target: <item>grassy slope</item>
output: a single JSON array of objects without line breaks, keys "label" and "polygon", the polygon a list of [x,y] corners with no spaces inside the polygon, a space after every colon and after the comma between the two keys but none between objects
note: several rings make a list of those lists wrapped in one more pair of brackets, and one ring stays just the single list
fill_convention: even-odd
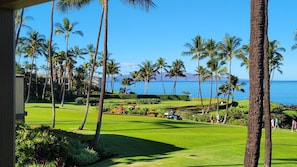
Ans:
[{"label": "grassy slope", "polygon": [[[131,116],[109,115],[105,114],[103,118],[102,134],[101,143],[105,150],[119,153],[118,157],[106,160],[93,166],[166,166],[170,167],[175,166],[243,166],[243,161],[246,137],[246,127],[209,124],[205,124],[182,120],[184,121],[169,120],[162,118],[158,118],[138,116]],[[296,141],[297,133],[293,133],[288,130],[273,130],[273,166],[297,166],[297,153],[296,155],[297,146]],[[84,106],[66,104],[63,108],[57,108],[57,128],[68,130],[75,131],[80,124],[83,116]],[[33,125],[46,124],[50,125],[51,121],[51,111],[50,104],[40,104],[35,103],[25,105],[29,115],[26,118],[27,123]],[[94,108],[91,108],[85,130],[78,132],[88,134],[94,134],[97,114]],[[263,158],[261,158],[260,161],[262,167]],[[263,157],[263,150],[260,155]]]}]

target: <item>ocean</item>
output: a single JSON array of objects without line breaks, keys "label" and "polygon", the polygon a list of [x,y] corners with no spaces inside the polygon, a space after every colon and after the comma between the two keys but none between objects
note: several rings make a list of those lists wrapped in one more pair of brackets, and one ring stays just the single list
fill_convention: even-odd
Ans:
[{"label": "ocean", "polygon": [[[272,102],[279,103],[286,105],[293,105],[297,104],[297,81],[271,81],[271,91],[270,98]],[[184,91],[188,91],[190,94],[189,96],[192,98],[198,97],[198,82],[192,81],[178,81],[176,85],[176,94],[183,94]],[[153,81],[149,83],[148,90],[148,94],[164,94],[163,85],[162,87],[162,82],[158,81]],[[246,83],[242,87],[246,92],[240,92],[236,91],[234,95],[235,100],[243,100],[249,98],[249,81],[239,81]],[[144,88],[145,82],[137,82],[137,83],[128,87],[128,91],[134,92],[138,94],[144,94]],[[202,94],[203,98],[210,98],[210,88],[211,82],[207,81],[205,82],[201,82]],[[173,86],[174,82],[172,81],[165,81],[164,83],[166,94],[172,94],[173,90]],[[114,91],[118,91],[125,86],[121,85],[117,80],[114,84]],[[213,93],[212,97],[215,97],[215,81],[213,84]],[[226,82],[227,81],[218,81],[218,87]],[[110,90],[110,84],[108,81],[107,85],[107,90]]]}]

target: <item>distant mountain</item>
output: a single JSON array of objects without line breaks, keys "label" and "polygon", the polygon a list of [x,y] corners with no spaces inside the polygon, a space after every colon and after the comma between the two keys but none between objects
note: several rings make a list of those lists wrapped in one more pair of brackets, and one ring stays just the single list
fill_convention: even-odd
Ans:
[{"label": "distant mountain", "polygon": [[[185,73],[186,77],[177,77],[177,81],[197,81],[198,79],[196,74],[190,73]],[[131,76],[129,75],[121,75],[123,76],[118,76],[116,77],[116,81],[122,81],[124,78],[129,77]],[[174,81],[174,78],[166,77],[164,76],[167,74],[163,73],[163,81]],[[161,76],[160,74],[156,74],[156,80],[152,80],[151,82],[157,81],[161,81]],[[224,77],[221,77],[220,81],[224,81],[228,79]]]}]

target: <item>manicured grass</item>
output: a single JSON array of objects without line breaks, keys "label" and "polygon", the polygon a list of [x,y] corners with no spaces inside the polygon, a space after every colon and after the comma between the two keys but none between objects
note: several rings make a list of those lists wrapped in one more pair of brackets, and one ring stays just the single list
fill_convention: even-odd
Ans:
[{"label": "manicured grass", "polygon": [[[184,120],[181,121],[150,117],[139,116],[115,115],[103,114],[103,120],[101,142],[101,146],[107,151],[118,153],[117,157],[109,159],[93,165],[91,167],[104,166],[157,166],[167,167],[182,166],[196,166],[200,167],[213,166],[243,166],[243,161],[246,139],[246,127],[200,123]],[[97,113],[95,107],[91,107],[85,130],[81,131],[76,130],[80,124],[83,116],[85,107],[83,106],[71,104],[65,104],[64,108],[57,108],[56,128],[59,128],[76,132],[93,135],[95,131],[97,117]],[[297,145],[296,143],[297,133],[293,133],[288,130],[278,129],[273,131],[273,155],[272,166],[296,166],[297,162]],[[51,121],[51,104],[46,104],[33,103],[25,105],[28,112],[26,119],[27,124],[36,125],[45,124],[50,125]],[[264,143],[262,143],[260,165],[258,165],[263,167]]]}]

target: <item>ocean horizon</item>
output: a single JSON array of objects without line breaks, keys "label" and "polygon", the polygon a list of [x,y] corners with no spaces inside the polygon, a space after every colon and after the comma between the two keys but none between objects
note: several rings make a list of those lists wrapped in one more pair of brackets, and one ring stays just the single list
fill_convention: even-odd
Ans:
[{"label": "ocean horizon", "polygon": [[[270,98],[272,102],[278,103],[286,105],[293,105],[297,104],[297,81],[271,81],[271,89]],[[162,82],[160,81],[151,81],[148,86],[147,94],[168,94],[172,94],[173,90],[173,86],[174,82],[172,81],[164,81],[165,93],[163,89]],[[191,98],[198,98],[198,81],[177,81],[176,86],[176,94],[183,94],[184,91],[188,91],[190,93],[189,96]],[[244,92],[235,91],[234,96],[234,100],[244,100],[249,98],[249,80],[242,80],[238,83],[246,83],[242,87],[244,90]],[[128,91],[132,91],[138,94],[144,94],[144,88],[145,82],[138,82],[128,87]],[[210,98],[210,92],[211,82],[209,81],[201,82],[202,94],[203,98]],[[125,86],[123,86],[119,80],[114,83],[114,91],[118,91]],[[215,89],[215,82],[213,82],[213,92],[212,97],[215,97],[216,90]],[[110,86],[110,82],[107,82],[106,87],[107,91],[111,90]],[[221,85],[226,83],[226,81],[218,81],[218,87]]]}]

